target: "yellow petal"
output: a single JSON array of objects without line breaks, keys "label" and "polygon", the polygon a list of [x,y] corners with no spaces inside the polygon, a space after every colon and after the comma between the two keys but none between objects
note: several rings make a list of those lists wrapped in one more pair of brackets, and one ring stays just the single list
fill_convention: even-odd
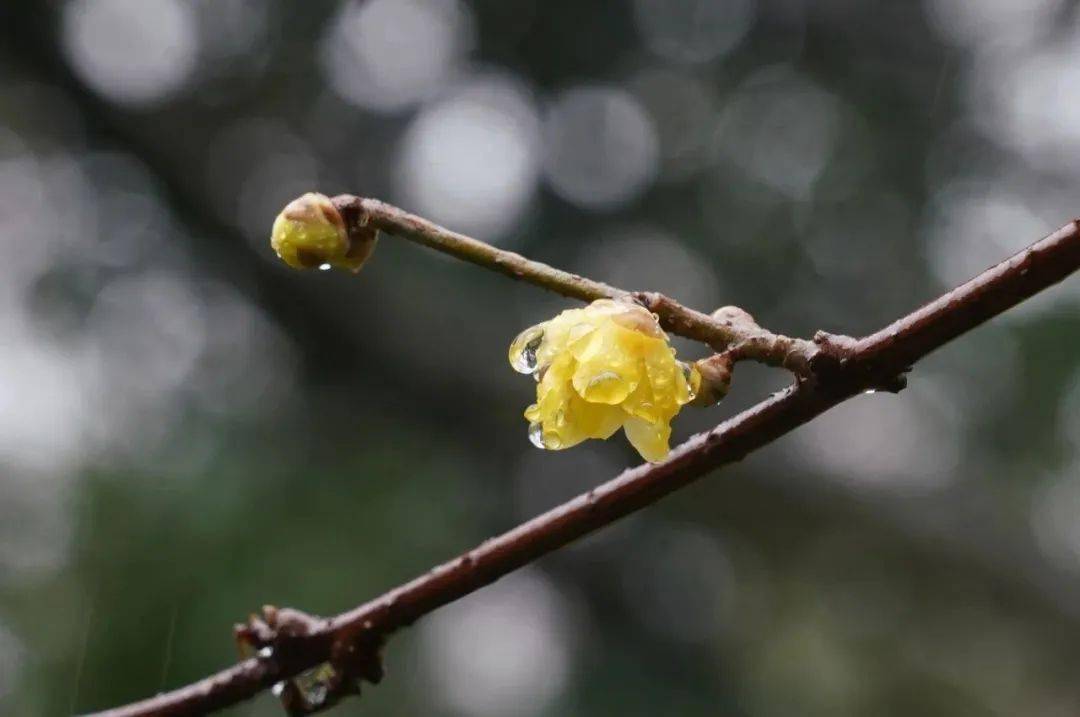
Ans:
[{"label": "yellow petal", "polygon": [[644,336],[666,340],[666,336],[660,327],[656,316],[640,305],[635,304],[621,303],[622,310],[614,314],[611,318],[618,324]]},{"label": "yellow petal", "polygon": [[[573,387],[580,397],[588,402],[611,405],[616,405],[622,402],[632,393],[639,383],[636,371],[625,373],[607,367],[603,362],[594,361],[579,364],[572,378]],[[622,369],[632,368],[623,365]]]},{"label": "yellow petal", "polygon": [[641,378],[638,335],[606,320],[602,325],[572,345],[569,351],[579,363],[573,377],[573,384],[579,395],[587,401],[614,405],[623,401],[633,392]]},{"label": "yellow petal", "polygon": [[651,423],[638,418],[628,418],[624,425],[624,432],[630,442],[643,458],[650,462],[656,462],[662,460],[669,452],[669,441],[671,430],[667,423]]},{"label": "yellow petal", "polygon": [[593,404],[584,400],[571,389],[567,387],[550,391],[535,413],[542,427],[545,446],[554,449],[568,448],[590,438],[606,439],[621,427],[626,415],[619,407],[602,404]]},{"label": "yellow petal", "polygon": [[698,368],[692,364],[688,364],[676,362],[678,370],[676,385],[676,400],[680,406],[690,402],[694,399],[700,390],[702,378]]},{"label": "yellow petal", "polygon": [[571,422],[577,424],[582,432],[586,434],[588,438],[601,439],[607,439],[622,426],[626,418],[624,411],[620,407],[599,403],[591,403],[574,394],[569,403],[569,418]]},{"label": "yellow petal", "polygon": [[595,328],[595,324],[590,317],[587,309],[573,309],[562,312],[553,319],[545,323],[545,337],[537,351],[538,364],[542,367],[547,366],[559,355],[566,352],[569,342]]},{"label": "yellow petal", "polygon": [[654,395],[649,381],[640,381],[635,391],[620,404],[622,409],[631,416],[639,418],[649,422],[653,422],[670,419],[670,411],[660,405]]}]

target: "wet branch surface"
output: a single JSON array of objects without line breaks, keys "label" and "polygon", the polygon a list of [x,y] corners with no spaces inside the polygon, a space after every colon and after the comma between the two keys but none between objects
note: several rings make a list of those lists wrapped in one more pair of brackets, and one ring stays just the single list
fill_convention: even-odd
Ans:
[{"label": "wet branch surface", "polygon": [[[290,714],[304,714],[325,709],[344,696],[358,692],[360,680],[376,682],[383,676],[379,656],[383,642],[394,631],[603,526],[659,500],[721,466],[737,461],[849,398],[868,390],[901,390],[905,374],[919,359],[960,335],[1067,277],[1080,267],[1080,224],[1075,220],[1030,247],[877,332],[860,339],[818,333],[806,369],[793,386],[676,447],[663,462],[634,467],[611,480],[365,604],[332,618],[316,618],[291,609],[264,608],[263,615],[236,629],[238,640],[258,654],[199,682],[126,706],[100,713],[97,717],[144,717],[164,715],[200,715],[233,705],[273,686]],[[380,229],[432,245],[423,239],[431,228],[446,230],[373,200],[350,199],[366,209]],[[562,271],[566,295],[587,300],[626,293]],[[493,260],[509,254],[504,273],[539,283],[547,279],[543,271],[523,276],[514,255],[479,243]],[[672,332],[682,319],[709,316],[665,305],[661,296],[656,304],[669,313],[655,310]],[[304,672],[328,663],[315,703],[300,685]],[[539,265],[519,257],[530,271]],[[745,334],[722,343],[734,346]]]},{"label": "wet branch surface", "polygon": [[737,348],[734,358],[755,360],[767,365],[785,368],[805,378],[811,374],[810,363],[820,350],[812,341],[773,334],[750,321],[700,313],[656,292],[632,292],[544,264],[453,231],[379,200],[340,194],[331,201],[341,213],[351,233],[373,228],[557,293],[563,296],[588,302],[605,298],[634,300],[657,315],[663,328],[673,333],[708,345],[718,352]]}]

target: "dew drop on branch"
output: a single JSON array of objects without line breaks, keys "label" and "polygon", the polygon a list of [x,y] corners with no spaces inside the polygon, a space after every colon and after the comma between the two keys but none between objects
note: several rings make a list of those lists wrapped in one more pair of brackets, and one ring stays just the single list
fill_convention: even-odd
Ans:
[{"label": "dew drop on branch", "polygon": [[336,670],[329,663],[324,663],[312,669],[299,674],[294,678],[293,683],[299,692],[305,703],[311,708],[320,708],[329,696],[330,682],[336,678]]}]

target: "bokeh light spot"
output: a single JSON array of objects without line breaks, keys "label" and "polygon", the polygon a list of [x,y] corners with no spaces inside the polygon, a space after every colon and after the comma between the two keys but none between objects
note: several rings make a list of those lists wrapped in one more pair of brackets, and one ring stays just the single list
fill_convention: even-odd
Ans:
[{"label": "bokeh light spot", "polygon": [[829,93],[806,80],[782,68],[770,68],[750,78],[731,97],[721,116],[718,140],[722,156],[739,167],[751,177],[792,198],[801,199],[807,197],[836,147],[842,117],[839,102]]},{"label": "bokeh light spot", "polygon": [[424,108],[407,130],[399,149],[396,178],[396,193],[404,204],[413,210],[456,229],[490,239],[502,238],[517,224],[535,193],[539,168],[539,119],[529,92],[520,83],[503,76],[489,76],[474,80],[446,98]]},{"label": "bokeh light spot", "polygon": [[473,45],[474,21],[467,7],[456,0],[369,0],[365,2],[346,1],[321,43],[321,59],[329,83],[342,98],[358,107],[381,112],[397,112],[433,95],[448,80],[453,78],[459,65]]},{"label": "bokeh light spot", "polygon": [[604,209],[628,202],[644,190],[656,175],[659,159],[659,148],[655,128],[642,106],[629,94],[617,88],[601,86],[580,86],[563,92],[555,100],[545,119],[545,142],[546,176],[553,189],[567,201],[591,209]]},{"label": "bokeh light spot", "polygon": [[650,50],[669,60],[685,63],[700,63],[712,60],[731,51],[743,38],[753,23],[755,11],[755,0],[634,0],[634,16],[638,28]]},{"label": "bokeh light spot", "polygon": [[949,394],[941,384],[923,376],[905,391],[899,399],[887,400],[881,396],[859,396],[837,407],[796,432],[790,445],[799,453],[801,464],[815,467],[829,476],[858,490],[875,490],[908,494],[919,494],[943,488],[952,482],[960,454],[957,439],[959,420],[958,409],[949,402]]},{"label": "bokeh light spot", "polygon": [[433,695],[453,712],[480,717],[523,717],[542,713],[563,690],[569,675],[571,655],[565,599],[543,575],[531,568],[513,574],[482,590],[433,614],[419,625],[421,653],[426,676],[434,688]]},{"label": "bokeh light spot", "polygon": [[967,0],[926,0],[925,5],[930,25],[941,35],[955,44],[976,48],[1005,48],[1019,46],[1028,41],[1041,30],[1048,29],[1050,21],[1063,4],[1063,0],[981,0],[974,2]]},{"label": "bokeh light spot", "polygon": [[658,70],[651,70],[642,73],[633,79],[632,88],[643,103],[655,125],[660,149],[663,179],[677,181],[686,179],[715,160],[713,148],[717,109],[717,97],[708,85],[687,74]]},{"label": "bokeh light spot", "polygon": [[115,102],[137,106],[157,103],[173,95],[184,85],[196,64],[199,42],[196,19],[192,5],[176,0],[73,0],[64,7],[61,40],[63,49],[76,74],[96,92]]},{"label": "bokeh light spot", "polygon": [[646,226],[636,226],[625,228],[584,243],[581,253],[573,268],[582,274],[622,287],[663,292],[690,306],[711,310],[720,306],[723,286],[707,257],[703,256],[683,242],[665,232]]}]

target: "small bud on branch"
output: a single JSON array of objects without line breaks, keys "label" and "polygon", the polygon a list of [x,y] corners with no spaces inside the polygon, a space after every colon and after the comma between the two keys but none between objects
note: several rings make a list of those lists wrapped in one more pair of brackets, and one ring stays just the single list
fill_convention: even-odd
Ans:
[{"label": "small bud on branch", "polygon": [[307,193],[289,203],[276,218],[271,231],[271,247],[288,266],[299,269],[319,268],[324,269],[335,267],[358,272],[373,252],[377,239],[377,231],[367,225],[365,217],[356,218],[348,224],[342,214],[327,196],[316,193]]}]

